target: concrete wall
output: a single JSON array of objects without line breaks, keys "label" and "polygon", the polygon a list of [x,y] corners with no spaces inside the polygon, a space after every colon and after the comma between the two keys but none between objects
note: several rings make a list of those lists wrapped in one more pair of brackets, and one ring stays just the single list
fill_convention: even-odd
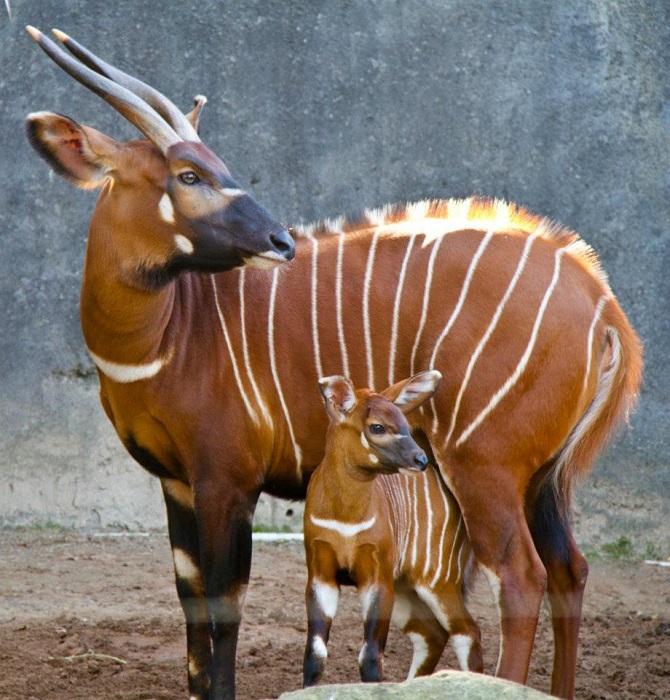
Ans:
[{"label": "concrete wall", "polygon": [[[60,111],[119,138],[135,138],[135,130],[107,106],[60,71],[26,38],[24,24],[61,28],[115,64],[148,80],[186,109],[197,92],[211,98],[202,123],[204,140],[225,159],[238,180],[284,221],[307,221],[392,201],[479,193],[513,200],[578,230],[599,252],[623,306],[646,343],[646,386],[631,428],[602,459],[579,496],[577,531],[581,541],[597,545],[627,535],[641,551],[649,543],[669,554],[666,523],[670,488],[668,415],[669,375],[664,358],[669,338],[670,188],[670,5],[664,0],[467,0],[313,0],[301,2],[151,1],[12,0],[12,17],[0,16],[0,129],[2,250],[0,257],[0,521],[11,524],[52,522],[87,527],[155,527],[165,523],[157,485],[122,452],[98,405],[96,380],[79,331],[77,305],[87,225],[96,195],[78,191],[52,174],[30,149],[22,133],[26,113],[41,110]],[[280,525],[285,504],[264,506]]]}]

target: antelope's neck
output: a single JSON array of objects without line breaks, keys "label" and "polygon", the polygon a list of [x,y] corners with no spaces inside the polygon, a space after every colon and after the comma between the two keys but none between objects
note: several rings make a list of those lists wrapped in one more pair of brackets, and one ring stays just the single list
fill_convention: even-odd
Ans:
[{"label": "antelope's neck", "polygon": [[367,519],[376,510],[375,505],[377,487],[377,480],[374,475],[367,476],[353,465],[343,460],[327,455],[312,478],[316,476],[319,496],[316,500],[323,504],[320,508],[318,502],[312,510],[315,516],[323,518],[330,518],[349,523],[357,523]]},{"label": "antelope's neck", "polygon": [[173,280],[154,289],[133,284],[127,266],[114,249],[106,249],[97,241],[89,239],[89,243],[84,271],[80,308],[82,328],[86,344],[97,366],[107,375],[120,381],[129,381],[150,376],[166,361],[170,349],[166,347],[165,336],[175,304],[176,284]]}]

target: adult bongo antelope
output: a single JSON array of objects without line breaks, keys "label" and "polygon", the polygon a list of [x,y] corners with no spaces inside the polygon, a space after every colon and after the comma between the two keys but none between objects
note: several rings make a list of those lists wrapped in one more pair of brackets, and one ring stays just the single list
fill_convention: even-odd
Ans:
[{"label": "adult bongo antelope", "polygon": [[[448,641],[452,643],[462,670],[483,671],[479,629],[464,606],[464,594],[471,563],[471,551],[458,506],[437,472],[428,467],[426,454],[411,437],[409,425],[404,416],[432,397],[442,380],[439,371],[426,371],[392,386],[378,394],[365,389],[356,391],[351,383],[340,375],[322,379],[319,384],[329,418],[324,459],[310,479],[305,503],[304,530],[308,577],[306,592],[308,628],[303,677],[305,687],[317,683],[325,667],[330,628],[336,613],[340,583],[354,583],[359,594],[364,618],[364,641],[358,660],[363,681],[381,681],[384,651],[391,620],[410,637],[414,652],[407,679],[433,672]],[[419,476],[405,473],[425,472]]]},{"label": "adult bongo antelope", "polygon": [[[82,329],[99,374],[102,404],[124,445],[138,462],[162,480],[179,595],[187,622],[189,691],[194,698],[234,696],[234,661],[242,604],[251,566],[251,517],[260,491],[288,498],[303,498],[310,474],[322,459],[326,421],[315,386],[319,377],[340,374],[372,389],[432,367],[446,377],[438,395],[410,418],[410,425],[459,502],[474,553],[493,586],[502,621],[498,675],[525,683],[541,599],[548,589],[555,641],[552,693],[572,696],[586,566],[568,524],[573,487],[635,402],[641,378],[641,345],[616,300],[594,253],[576,234],[509,204],[477,199],[423,202],[368,212],[356,221],[338,220],[296,229],[296,256],[288,269],[258,270],[291,259],[295,248],[283,228],[233,181],[226,167],[200,142],[195,129],[202,99],[186,120],[164,96],[106,64],[58,31],[55,35],[77,60],[32,28],[30,34],[57,63],[136,125],[149,140],[122,144],[69,118],[41,112],[27,117],[30,141],[54,169],[81,187],[101,189],[89,232],[81,300]],[[365,352],[352,351],[362,339]]]}]

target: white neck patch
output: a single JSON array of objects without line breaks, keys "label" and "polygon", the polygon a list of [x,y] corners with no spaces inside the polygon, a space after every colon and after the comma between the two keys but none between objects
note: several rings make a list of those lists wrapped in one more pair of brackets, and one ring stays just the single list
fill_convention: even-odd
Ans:
[{"label": "white neck patch", "polygon": [[373,527],[376,521],[376,516],[366,521],[358,523],[345,523],[340,521],[329,519],[323,519],[310,515],[311,522],[319,527],[337,532],[344,537],[352,537]]},{"label": "white neck patch", "polygon": [[164,358],[160,358],[151,363],[134,365],[117,363],[105,360],[89,350],[89,352],[95,364],[102,373],[110,379],[119,383],[130,383],[154,377],[167,364],[168,359]]}]

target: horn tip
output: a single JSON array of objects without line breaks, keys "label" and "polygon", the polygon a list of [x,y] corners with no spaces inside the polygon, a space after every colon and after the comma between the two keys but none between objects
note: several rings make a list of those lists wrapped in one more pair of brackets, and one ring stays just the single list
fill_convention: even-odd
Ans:
[{"label": "horn tip", "polygon": [[39,42],[40,38],[43,36],[42,34],[38,29],[31,25],[27,25],[26,30],[33,40]]},{"label": "horn tip", "polygon": [[70,40],[70,36],[58,29],[54,28],[52,32],[57,39],[63,43],[64,43]]},{"label": "horn tip", "polygon": [[195,96],[193,100],[195,105],[198,106],[204,106],[208,101],[207,97],[201,94]]}]

